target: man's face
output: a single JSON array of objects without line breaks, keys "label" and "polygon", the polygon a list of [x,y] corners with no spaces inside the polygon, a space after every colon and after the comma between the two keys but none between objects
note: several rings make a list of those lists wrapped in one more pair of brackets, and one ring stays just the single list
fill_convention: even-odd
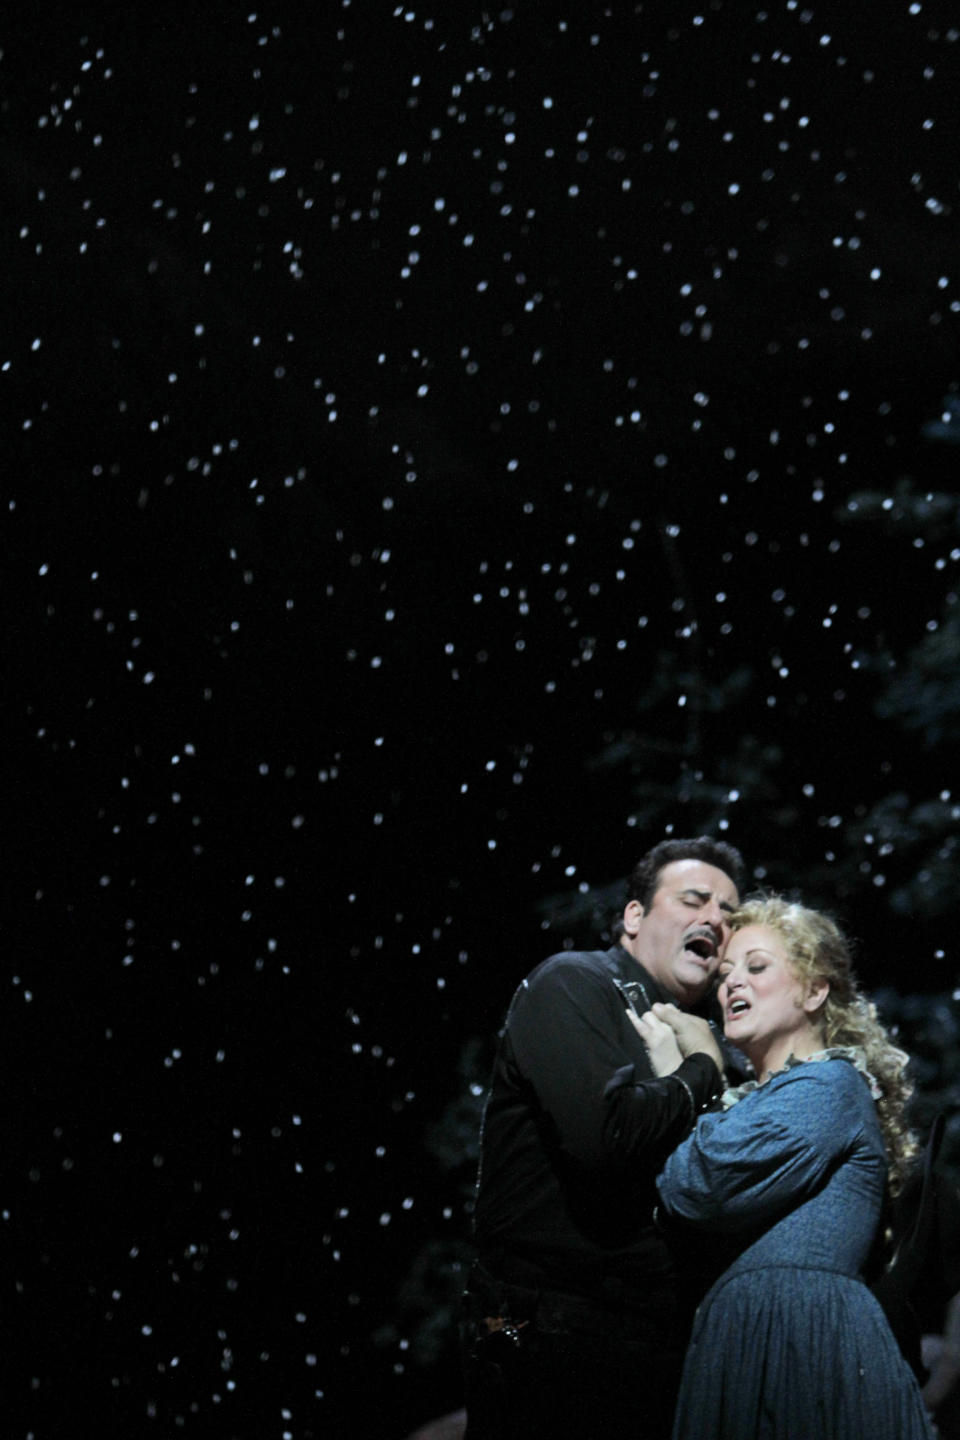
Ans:
[{"label": "man's face", "polygon": [[729,917],[738,904],[738,891],[724,871],[693,858],[668,863],[660,873],[658,887],[646,910],[636,901],[631,901],[624,910],[622,944],[676,1000],[692,1005],[709,990],[730,936]]}]

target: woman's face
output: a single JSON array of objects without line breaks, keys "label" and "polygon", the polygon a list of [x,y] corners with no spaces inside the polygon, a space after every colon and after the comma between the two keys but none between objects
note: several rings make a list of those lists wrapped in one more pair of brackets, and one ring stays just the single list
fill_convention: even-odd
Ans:
[{"label": "woman's face", "polygon": [[784,1063],[790,1054],[813,1053],[808,1042],[816,1040],[810,1013],[820,1007],[825,990],[817,988],[810,996],[792,965],[784,938],[773,927],[751,925],[734,932],[719,968],[720,982],[718,993],[726,1036],[757,1064],[756,1055],[766,1057],[766,1069]]}]

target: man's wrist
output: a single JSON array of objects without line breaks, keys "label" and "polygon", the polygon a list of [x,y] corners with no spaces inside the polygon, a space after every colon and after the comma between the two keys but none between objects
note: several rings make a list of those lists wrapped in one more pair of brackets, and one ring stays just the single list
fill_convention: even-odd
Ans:
[{"label": "man's wrist", "polygon": [[719,1100],[724,1088],[724,1076],[712,1056],[702,1051],[686,1056],[675,1074],[676,1078],[682,1081],[688,1086],[693,1099],[695,1114],[705,1113]]}]

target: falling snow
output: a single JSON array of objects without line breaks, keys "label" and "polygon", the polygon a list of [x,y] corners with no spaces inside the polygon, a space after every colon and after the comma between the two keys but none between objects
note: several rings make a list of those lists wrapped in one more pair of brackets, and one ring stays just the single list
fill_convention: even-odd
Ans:
[{"label": "falling snow", "polygon": [[[958,206],[953,129],[960,31],[917,3],[831,14],[788,0],[774,6],[408,7],[354,1],[305,8],[276,3],[172,27],[151,14],[24,22],[0,57],[6,99],[8,311],[0,367],[8,434],[6,571],[13,698],[6,1025],[8,1182],[0,1196],[17,1333],[37,1336],[7,1406],[22,1435],[55,1433],[78,1406],[129,1433],[297,1437],[401,1432],[459,1397],[416,1299],[429,1253],[454,1293],[469,1225],[469,1155],[444,1151],[442,1116],[463,1091],[470,1132],[486,1050],[513,985],[536,958],[598,930],[637,851],[666,831],[708,826],[744,845],[759,882],[805,886],[854,917],[878,983],[904,984],[889,948],[918,914],[935,923],[955,862],[956,791],[941,761],[958,728],[957,660]],[[960,959],[924,930],[911,983],[956,1001]]]}]

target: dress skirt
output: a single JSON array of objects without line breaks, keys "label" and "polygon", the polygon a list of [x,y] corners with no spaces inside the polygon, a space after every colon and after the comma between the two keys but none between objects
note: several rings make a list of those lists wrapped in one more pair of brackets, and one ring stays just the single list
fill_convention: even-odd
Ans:
[{"label": "dress skirt", "polygon": [[935,1434],[912,1373],[897,1346],[881,1308],[863,1282],[833,1271],[779,1265],[726,1272],[698,1308],[684,1367],[673,1440],[932,1440]]}]

